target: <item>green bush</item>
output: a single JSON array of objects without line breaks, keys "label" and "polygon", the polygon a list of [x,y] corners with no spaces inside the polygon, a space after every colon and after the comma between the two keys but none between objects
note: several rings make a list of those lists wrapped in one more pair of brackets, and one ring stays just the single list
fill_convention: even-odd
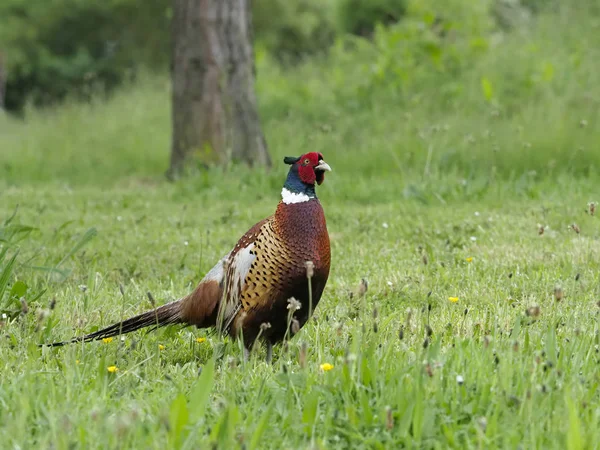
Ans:
[{"label": "green bush", "polygon": [[256,0],[253,5],[253,23],[257,44],[262,46],[280,62],[295,62],[308,55],[316,54],[330,47],[334,40],[336,32],[333,15],[334,11],[335,0],[320,1],[316,0]]},{"label": "green bush", "polygon": [[340,0],[338,10],[338,21],[343,32],[365,37],[371,36],[374,31],[377,24],[387,25],[398,22],[406,13],[407,7],[407,0]]},{"label": "green bush", "polygon": [[4,0],[0,6],[0,48],[6,51],[7,78],[6,108],[10,110],[20,110],[28,100],[35,105],[45,105],[62,99],[69,94],[85,95],[95,88],[111,89],[130,76],[138,65],[145,64],[150,66],[165,65],[168,60],[169,43],[168,24],[168,0],[101,0]]}]

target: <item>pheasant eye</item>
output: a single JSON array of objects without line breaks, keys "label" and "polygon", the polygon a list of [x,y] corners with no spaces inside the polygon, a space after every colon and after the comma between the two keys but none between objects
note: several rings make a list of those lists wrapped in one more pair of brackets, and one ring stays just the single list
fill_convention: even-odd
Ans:
[{"label": "pheasant eye", "polygon": [[311,162],[310,161],[308,158],[304,160],[304,164],[307,165]]}]

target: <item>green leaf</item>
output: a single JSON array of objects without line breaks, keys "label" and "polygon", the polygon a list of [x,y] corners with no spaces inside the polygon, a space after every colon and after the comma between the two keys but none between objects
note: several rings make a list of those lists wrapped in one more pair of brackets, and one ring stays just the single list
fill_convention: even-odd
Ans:
[{"label": "green leaf", "polygon": [[547,62],[544,65],[542,73],[542,77],[544,81],[549,82],[553,80],[555,71],[554,67],[551,63]]},{"label": "green leaf", "polygon": [[202,372],[192,389],[189,397],[190,403],[189,401],[190,422],[195,425],[202,417],[205,411],[205,408],[212,390],[214,381],[214,359],[210,359],[202,369]]},{"label": "green leaf", "polygon": [[15,264],[17,255],[19,254],[17,250],[13,255],[8,261],[0,273],[0,299],[1,299],[6,289],[9,280],[12,273],[13,268]]},{"label": "green leaf", "polygon": [[184,427],[188,424],[189,419],[189,415],[186,398],[182,392],[172,401],[170,408],[169,421],[171,438],[175,448],[179,448]]},{"label": "green leaf", "polygon": [[19,206],[18,204],[15,208],[15,209],[11,216],[5,220],[4,225],[7,226],[9,225],[16,216],[19,208]]},{"label": "green leaf", "polygon": [[308,396],[303,409],[302,416],[302,422],[304,425],[305,432],[310,436],[312,436],[312,428],[316,420],[318,408],[318,399],[319,399],[317,391],[312,391]]},{"label": "green leaf", "polygon": [[97,234],[96,228],[89,228],[84,234],[77,242],[72,248],[61,260],[58,264],[54,267],[57,268],[62,264],[70,257],[76,253],[84,246],[92,240]]},{"label": "green leaf", "polygon": [[267,408],[263,413],[252,436],[249,446],[249,450],[258,449],[261,443],[261,439],[269,423],[273,407],[273,402],[271,402]]},{"label": "green leaf", "polygon": [[514,339],[518,338],[521,330],[521,316],[518,316],[516,319],[510,336]]},{"label": "green leaf", "polygon": [[567,431],[567,446],[568,450],[580,450],[584,448],[583,443],[581,422],[578,413],[577,409],[572,399],[567,396],[566,401],[568,409],[569,417],[569,427]]},{"label": "green leaf", "polygon": [[487,77],[483,77],[481,80],[481,85],[484,96],[489,103],[492,100],[494,96],[494,92],[493,87],[490,81]]},{"label": "green leaf", "polygon": [[551,326],[548,331],[545,341],[546,353],[549,361],[555,364],[557,363],[556,337],[555,331],[554,327]]},{"label": "green leaf", "polygon": [[9,296],[19,298],[23,297],[26,293],[28,289],[28,288],[27,284],[22,281],[19,280],[14,283],[11,289]]},{"label": "green leaf", "polygon": [[228,407],[221,417],[221,419],[213,429],[210,437],[211,441],[215,442],[217,446],[216,448],[232,448],[231,443],[235,431],[235,427],[239,418],[239,413],[237,407],[234,405]]}]

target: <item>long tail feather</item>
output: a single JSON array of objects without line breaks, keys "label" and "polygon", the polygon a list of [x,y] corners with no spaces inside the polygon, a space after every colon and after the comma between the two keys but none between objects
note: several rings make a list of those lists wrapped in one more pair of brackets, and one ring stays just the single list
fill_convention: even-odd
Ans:
[{"label": "long tail feather", "polygon": [[172,324],[182,323],[181,310],[181,301],[175,301],[146,312],[128,319],[122,322],[118,322],[105,328],[81,337],[76,337],[70,340],[39,345],[46,346],[58,347],[66,344],[78,342],[88,342],[129,333],[153,325],[157,328]]}]

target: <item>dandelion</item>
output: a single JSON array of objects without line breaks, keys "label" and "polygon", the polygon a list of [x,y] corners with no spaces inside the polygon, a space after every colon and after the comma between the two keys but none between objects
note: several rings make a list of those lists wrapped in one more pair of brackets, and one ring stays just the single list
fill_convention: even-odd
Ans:
[{"label": "dandelion", "polygon": [[158,345],[159,350],[161,350],[161,351],[165,349],[165,346],[161,344]]},{"label": "dandelion", "polygon": [[113,365],[114,366],[109,366],[107,369],[108,372],[111,373],[115,373],[119,371],[118,367]]},{"label": "dandelion", "polygon": [[200,343],[204,343],[206,340],[206,338],[202,337],[198,337],[197,339],[196,337],[196,342],[202,344]]},{"label": "dandelion", "polygon": [[473,257],[467,257],[466,260],[467,263],[471,263],[473,261]]},{"label": "dandelion", "polygon": [[107,344],[112,342],[113,341],[113,337],[106,337],[108,338],[103,338],[102,341],[103,343]]},{"label": "dandelion", "polygon": [[448,300],[452,303],[457,303],[459,300],[459,298],[457,297],[448,297]]},{"label": "dandelion", "polygon": [[320,369],[325,372],[328,371],[332,370],[335,367],[332,364],[328,363],[324,363],[320,365]]}]

